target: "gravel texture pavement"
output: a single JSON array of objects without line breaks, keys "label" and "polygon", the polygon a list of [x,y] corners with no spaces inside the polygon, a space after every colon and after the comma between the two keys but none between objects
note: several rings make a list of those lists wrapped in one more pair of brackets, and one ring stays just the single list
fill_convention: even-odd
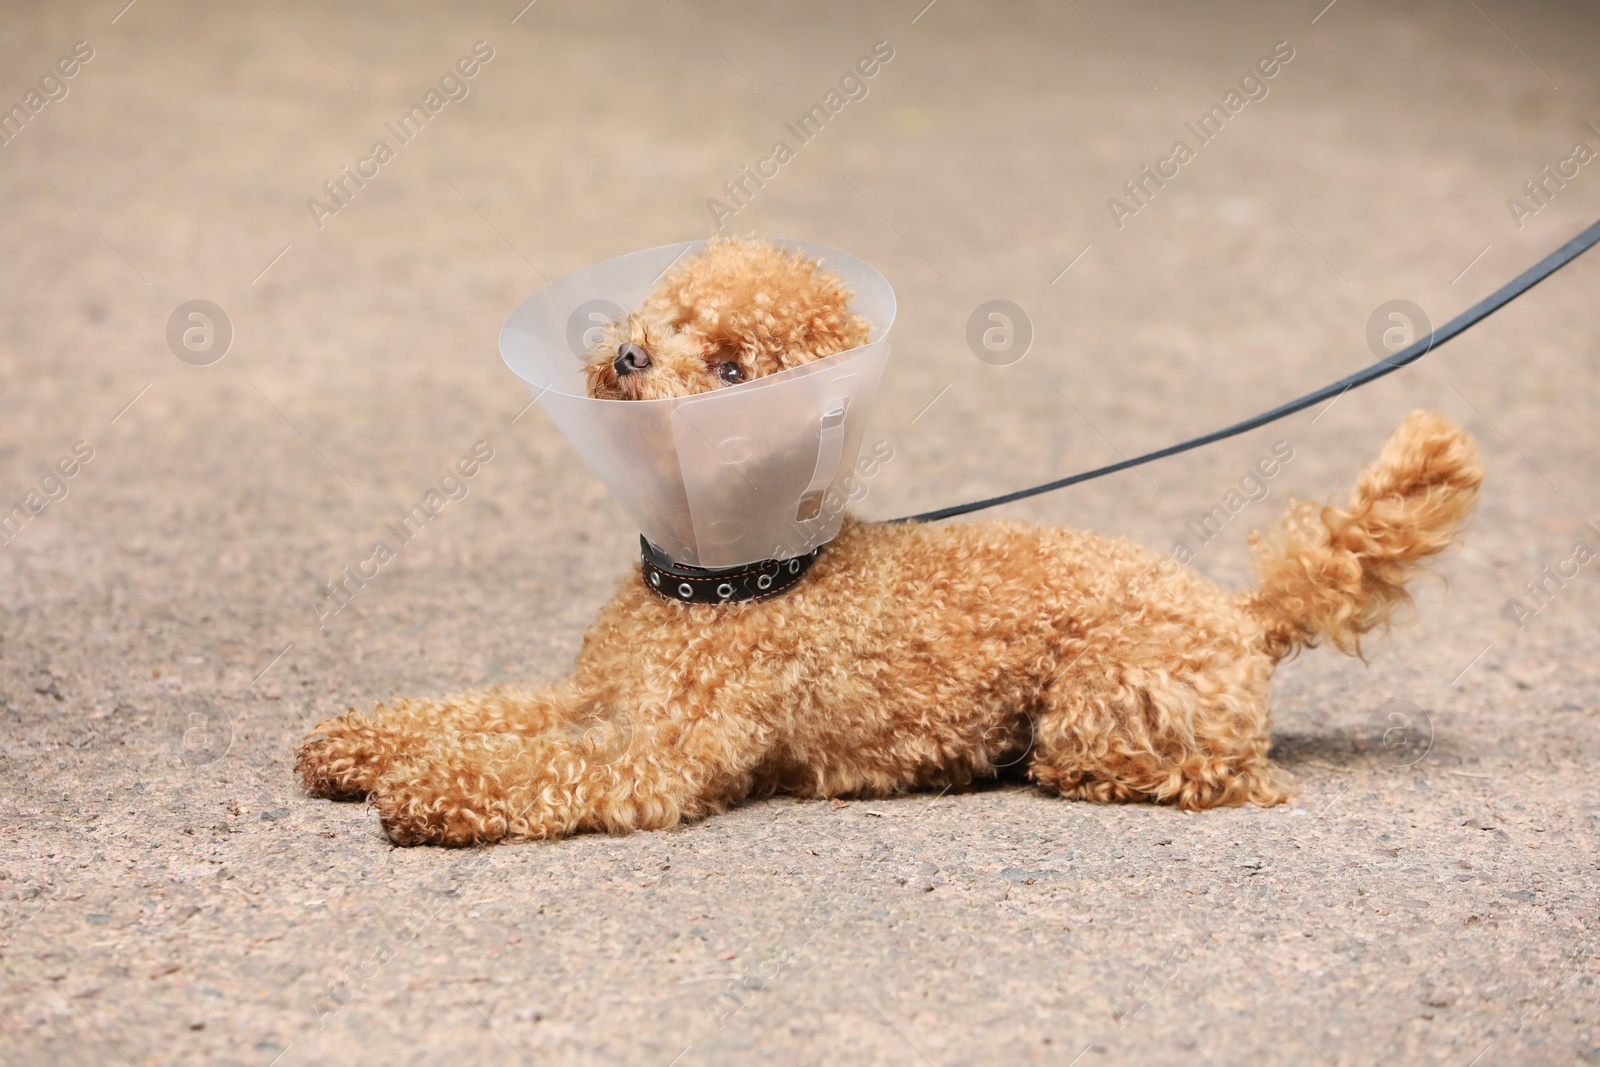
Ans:
[{"label": "gravel texture pavement", "polygon": [[[1187,537],[1200,571],[1242,587],[1249,530],[1273,522],[1287,499],[1340,493],[1407,410],[1432,406],[1475,433],[1488,470],[1476,524],[1405,622],[1360,660],[1313,652],[1281,667],[1275,689],[1276,756],[1299,782],[1289,805],[1209,812],[1062,803],[1013,780],[960,794],[832,804],[766,800],[676,831],[461,852],[390,848],[363,806],[310,801],[291,778],[293,745],[319,718],[387,696],[558,677],[634,555],[637,532],[497,358],[494,335],[507,312],[547,279],[626,251],[728,228],[820,240],[878,264],[900,293],[894,352],[869,438],[893,453],[863,484],[858,514],[885,518],[1036,482],[1213,428],[1353,371],[1428,316],[1441,323],[1600,215],[1600,28],[1593,3],[976,3],[808,4],[502,2],[445,4],[0,3],[0,115],[0,505],[11,517],[0,557],[0,1062],[21,1064],[1055,1064],[1600,1064],[1598,571],[1573,546],[1597,546],[1598,253],[1414,367],[1323,408],[1208,449],[1005,509],[1010,516],[1096,527],[1166,549]],[[493,458],[348,604],[330,612],[323,591],[481,441]],[[1293,458],[1203,544],[1187,524],[1222,504],[1279,441]],[[804,142],[786,127],[820,104],[829,120]],[[416,102],[428,120],[406,140],[389,131]],[[1009,324],[976,313],[991,299],[1015,303]]]}]

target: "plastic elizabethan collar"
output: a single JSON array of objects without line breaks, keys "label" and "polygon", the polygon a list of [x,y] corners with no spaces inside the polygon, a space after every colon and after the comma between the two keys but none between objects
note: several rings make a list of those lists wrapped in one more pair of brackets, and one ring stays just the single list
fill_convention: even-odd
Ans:
[{"label": "plastic elizabethan collar", "polygon": [[587,396],[581,360],[603,324],[639,304],[664,271],[683,256],[706,245],[701,240],[658,247],[598,263],[548,285],[516,307],[499,334],[502,357],[614,495],[623,503],[648,539],[677,562],[705,568],[722,568],[801,555],[832,539],[840,529],[846,492],[843,482],[853,468],[889,350],[886,336],[897,310],[893,290],[881,274],[857,258],[823,246],[797,241],[777,242],[818,261],[841,278],[854,294],[850,308],[872,326],[868,344],[776,374],[696,396],[655,400],[597,400]]}]

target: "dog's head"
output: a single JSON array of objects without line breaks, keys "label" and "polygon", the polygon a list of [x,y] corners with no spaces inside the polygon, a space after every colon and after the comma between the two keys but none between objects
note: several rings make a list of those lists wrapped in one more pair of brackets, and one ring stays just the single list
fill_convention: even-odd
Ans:
[{"label": "dog's head", "polygon": [[859,346],[868,340],[869,324],[848,310],[851,293],[839,278],[802,254],[756,238],[713,239],[705,249],[673,266],[653,288],[639,309],[611,324],[585,358],[588,394],[597,399],[634,400],[687,396],[739,384]]}]

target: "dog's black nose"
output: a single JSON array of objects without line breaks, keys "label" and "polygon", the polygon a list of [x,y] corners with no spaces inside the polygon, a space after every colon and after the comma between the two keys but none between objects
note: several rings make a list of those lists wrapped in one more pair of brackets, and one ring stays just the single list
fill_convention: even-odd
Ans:
[{"label": "dog's black nose", "polygon": [[613,364],[615,372],[620,376],[630,374],[648,368],[651,364],[651,358],[647,350],[640,345],[629,342],[618,347],[618,354]]}]

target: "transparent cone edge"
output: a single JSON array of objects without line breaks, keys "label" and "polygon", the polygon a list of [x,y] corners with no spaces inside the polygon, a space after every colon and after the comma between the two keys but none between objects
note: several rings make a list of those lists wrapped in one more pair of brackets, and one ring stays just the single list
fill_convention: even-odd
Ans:
[{"label": "transparent cone edge", "polygon": [[541,406],[638,524],[645,537],[677,562],[710,569],[801,556],[837,536],[847,495],[844,482],[855,463],[889,351],[886,338],[897,308],[887,279],[863,261],[833,249],[806,242],[780,240],[838,274],[853,293],[850,309],[872,324],[868,344],[755,381],[691,397],[638,401],[595,400],[586,395],[582,359],[600,326],[626,309],[636,308],[661,274],[681,257],[705,245],[700,240],[658,247],[597,263],[546,286],[515,308],[500,333],[500,351],[505,362],[528,386]]}]

